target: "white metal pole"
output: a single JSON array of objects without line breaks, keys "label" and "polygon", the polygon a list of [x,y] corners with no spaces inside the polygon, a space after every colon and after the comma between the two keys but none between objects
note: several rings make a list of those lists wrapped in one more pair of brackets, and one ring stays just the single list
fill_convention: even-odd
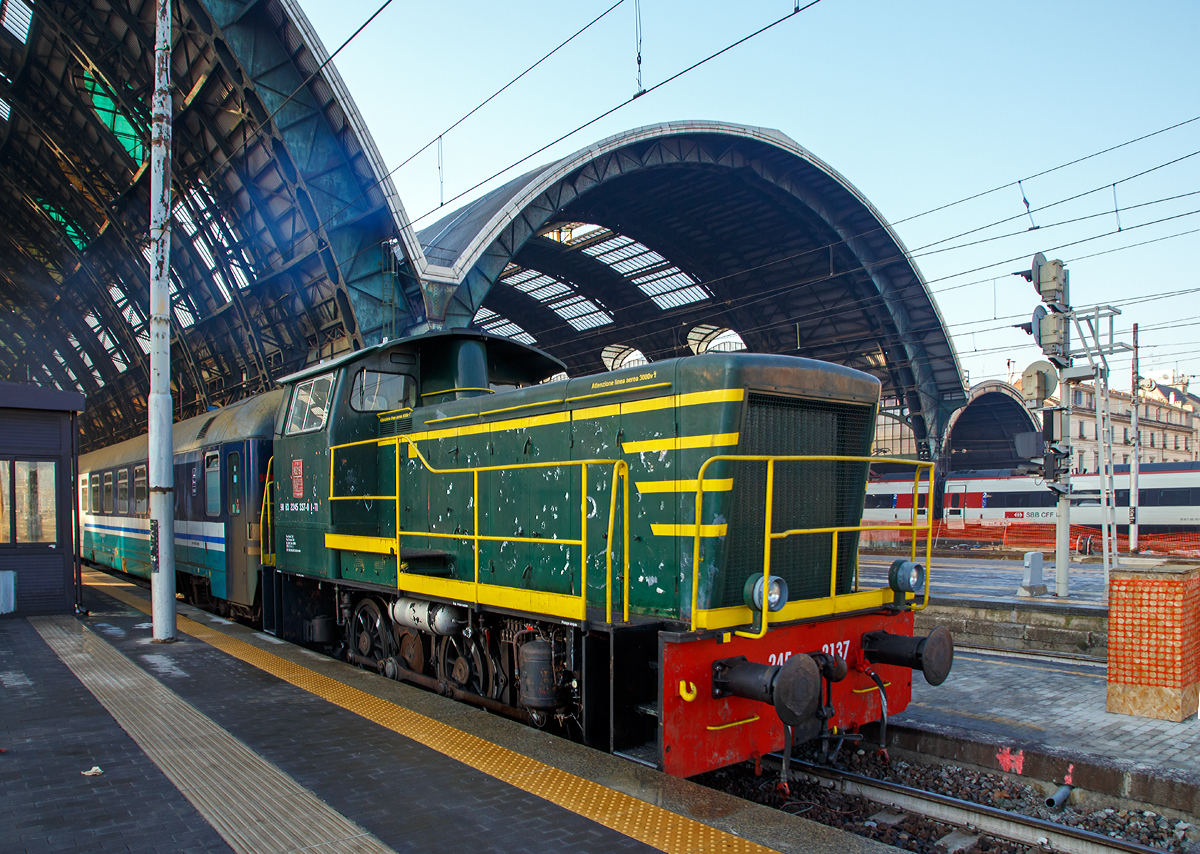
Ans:
[{"label": "white metal pole", "polygon": [[1138,323],[1133,325],[1133,343],[1132,386],[1131,391],[1132,401],[1131,429],[1133,436],[1133,453],[1131,463],[1129,489],[1129,552],[1135,555],[1139,550],[1138,538],[1139,534],[1137,517],[1138,505],[1138,482],[1140,462],[1140,437],[1138,413],[1140,381],[1138,359]]},{"label": "white metal pole", "polygon": [[1096,402],[1098,410],[1100,429],[1097,438],[1101,445],[1101,458],[1099,474],[1101,498],[1103,556],[1105,587],[1107,589],[1113,556],[1116,550],[1115,531],[1111,510],[1114,498],[1111,488],[1111,433],[1109,419],[1109,406],[1107,376],[1107,363],[1098,370],[1098,390],[1100,394]]},{"label": "white metal pole", "polygon": [[1068,597],[1068,567],[1070,552],[1070,470],[1074,457],[1074,450],[1070,443],[1071,386],[1064,384],[1060,367],[1059,374],[1059,386],[1063,400],[1059,411],[1060,423],[1059,442],[1068,449],[1068,459],[1060,482],[1065,491],[1059,495],[1057,507],[1055,553],[1055,596],[1062,598]]},{"label": "white metal pole", "polygon": [[170,0],[157,0],[155,56],[155,86],[152,102],[150,239],[151,243],[150,300],[150,391],[148,399],[149,495],[151,534],[153,641],[168,642],[176,638],[176,589],[174,551],[172,440],[172,401],[170,385],[170,303],[169,298],[171,181],[172,103],[170,88],[171,18]]}]

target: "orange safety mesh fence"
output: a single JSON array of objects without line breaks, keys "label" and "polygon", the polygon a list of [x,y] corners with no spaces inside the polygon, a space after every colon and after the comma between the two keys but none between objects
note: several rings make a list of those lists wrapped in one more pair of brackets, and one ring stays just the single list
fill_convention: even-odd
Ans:
[{"label": "orange safety mesh fence", "polygon": [[1113,577],[1110,586],[1108,682],[1186,689],[1200,678],[1200,572],[1193,572],[1177,577],[1137,578]]},{"label": "orange safety mesh fence", "polygon": [[[933,523],[934,548],[951,548],[960,544],[1022,551],[1042,549],[1053,550],[1055,542],[1055,525],[1034,523],[989,525],[959,523],[952,525],[943,520]],[[1139,532],[1138,545],[1140,553],[1200,558],[1200,532],[1164,533]],[[1072,549],[1083,554],[1101,554],[1103,547],[1100,527],[1072,525],[1070,539]],[[909,545],[911,534],[906,531],[864,531],[860,536],[860,544],[866,548]],[[1126,533],[1117,533],[1117,552],[1128,553],[1128,538]],[[918,543],[923,546],[926,532],[922,527],[916,534]]]}]

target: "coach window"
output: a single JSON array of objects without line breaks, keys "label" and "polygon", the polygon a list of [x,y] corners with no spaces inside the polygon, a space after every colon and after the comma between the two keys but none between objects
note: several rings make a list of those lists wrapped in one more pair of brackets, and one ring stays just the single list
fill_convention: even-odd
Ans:
[{"label": "coach window", "polygon": [[350,397],[350,407],[356,411],[363,412],[386,412],[413,405],[416,401],[411,399],[415,390],[415,384],[412,377],[404,374],[386,373],[363,369],[356,374]]},{"label": "coach window", "polygon": [[113,478],[113,472],[103,473],[103,512],[110,515],[114,511]]},{"label": "coach window", "polygon": [[205,454],[205,480],[206,514],[210,516],[219,516],[221,511],[220,496],[220,474],[219,453],[214,452]]},{"label": "coach window", "polygon": [[28,461],[16,460],[14,467],[13,505],[15,513],[16,543],[57,543],[57,463],[53,461]]},{"label": "coach window", "polygon": [[121,514],[127,514],[129,511],[129,473],[128,469],[120,469],[117,473],[117,512]]},{"label": "coach window", "polygon": [[88,479],[86,475],[80,476],[80,493],[79,510],[80,514],[88,512]]},{"label": "coach window", "polygon": [[147,466],[137,466],[134,470],[134,513],[146,513],[148,509]]},{"label": "coach window", "polygon": [[228,489],[229,515],[239,515],[241,511],[241,484],[240,453],[232,452],[227,455],[228,477]]},{"label": "coach window", "polygon": [[332,373],[297,384],[294,394],[285,433],[289,435],[319,430],[324,426],[327,416],[327,410],[333,379]]},{"label": "coach window", "polygon": [[90,513],[95,514],[100,512],[100,476],[96,474],[91,475],[89,495],[90,507]]}]

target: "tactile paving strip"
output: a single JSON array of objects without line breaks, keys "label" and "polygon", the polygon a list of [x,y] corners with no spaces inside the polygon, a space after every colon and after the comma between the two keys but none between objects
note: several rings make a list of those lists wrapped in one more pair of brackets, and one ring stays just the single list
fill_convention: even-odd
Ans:
[{"label": "tactile paving strip", "polygon": [[96,634],[71,617],[32,617],[29,622],[67,666],[233,850],[242,854],[282,854],[286,852],[353,852],[357,854],[394,854],[391,848],[329,806],[129,660]]},{"label": "tactile paving strip", "polygon": [[[360,716],[493,777],[660,850],[672,854],[768,854],[771,849],[556,768],[453,727],[371,695],[182,616],[177,616],[177,629],[232,656]],[[149,615],[150,603],[111,583],[103,592]]]}]

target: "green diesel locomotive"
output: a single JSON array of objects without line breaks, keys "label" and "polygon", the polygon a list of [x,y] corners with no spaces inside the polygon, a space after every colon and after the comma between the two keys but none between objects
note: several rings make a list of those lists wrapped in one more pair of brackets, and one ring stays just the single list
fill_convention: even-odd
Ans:
[{"label": "green diesel locomotive", "polygon": [[945,630],[913,639],[912,610],[923,606],[920,564],[899,561],[888,589],[860,589],[857,577],[858,536],[880,385],[874,377],[851,369],[794,357],[722,352],[669,360],[600,375],[548,381],[565,369],[555,358],[514,341],[471,331],[430,333],[353,352],[285,378],[263,508],[262,600],[264,629],[288,640],[324,646],[352,662],[557,731],[678,775],[690,775],[780,749],[791,739],[845,736],[908,705],[914,667],[935,685],[949,672],[953,646]]}]

